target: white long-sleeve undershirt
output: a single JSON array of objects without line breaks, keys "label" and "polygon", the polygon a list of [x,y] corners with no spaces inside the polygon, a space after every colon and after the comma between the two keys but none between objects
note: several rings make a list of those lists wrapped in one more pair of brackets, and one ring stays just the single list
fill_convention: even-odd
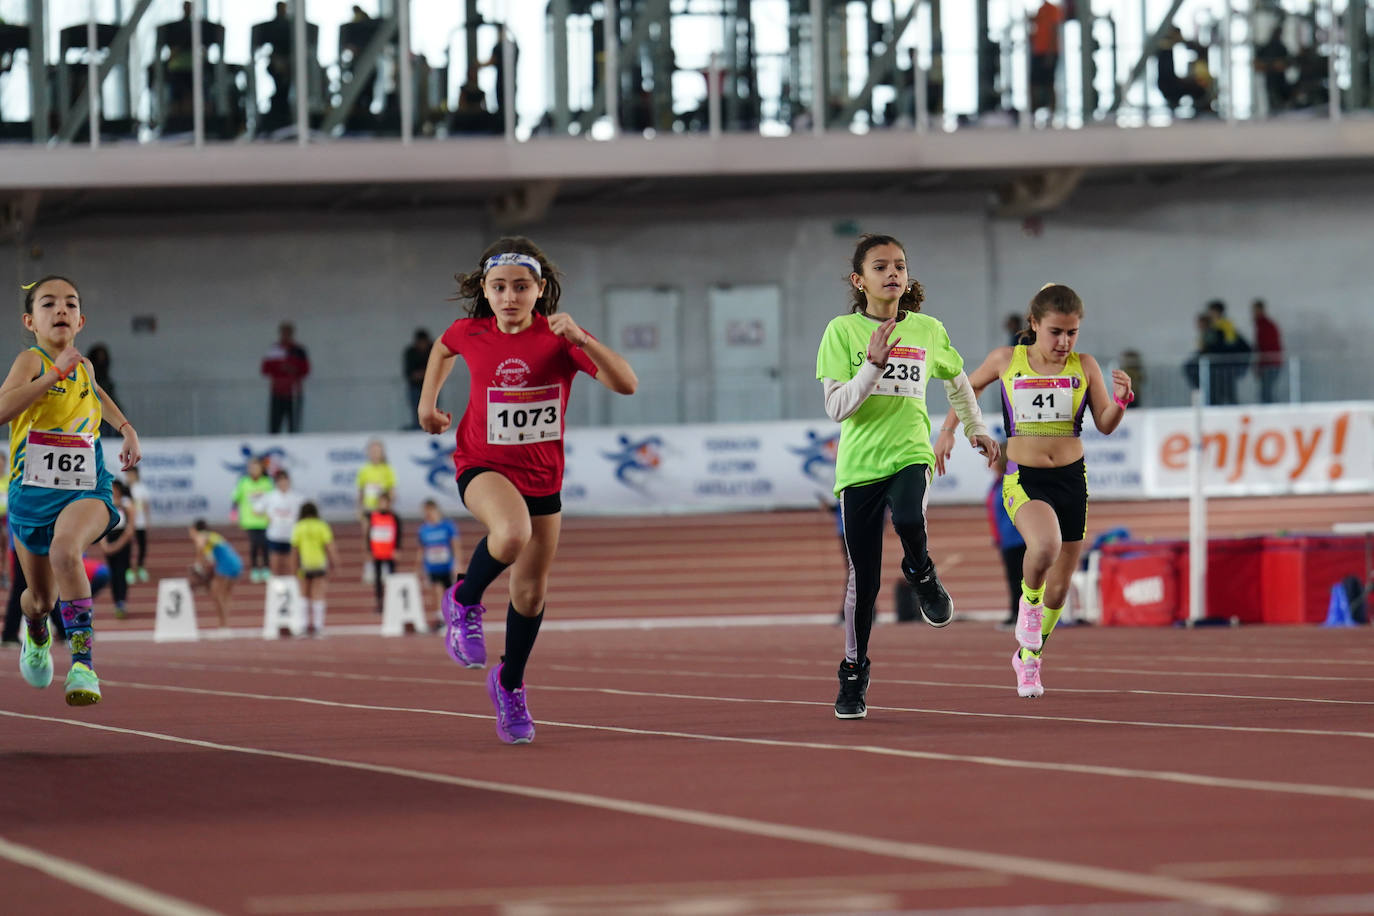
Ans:
[{"label": "white long-sleeve undershirt", "polygon": [[[872,393],[881,375],[881,368],[866,360],[852,379],[844,382],[826,377],[823,381],[826,414],[834,421],[840,422],[852,415]],[[950,403],[963,423],[966,436],[988,435],[977,400],[966,374],[962,371],[953,379],[944,380],[945,389]]]}]

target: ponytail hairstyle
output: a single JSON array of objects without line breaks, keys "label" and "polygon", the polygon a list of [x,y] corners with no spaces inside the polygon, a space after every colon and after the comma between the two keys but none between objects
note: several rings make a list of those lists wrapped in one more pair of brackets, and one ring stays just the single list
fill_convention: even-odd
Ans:
[{"label": "ponytail hairstyle", "polygon": [[[872,249],[881,245],[895,245],[903,250],[905,256],[905,246],[897,239],[889,235],[864,234],[856,247],[851,263],[852,273],[862,276],[866,257]],[[921,284],[911,276],[908,268],[910,286],[902,295],[898,303],[899,314],[897,320],[901,320],[906,312],[919,312],[925,299],[924,290]],[[851,286],[851,312],[857,313],[866,311],[867,300],[864,292]]]},{"label": "ponytail hairstyle", "polygon": [[546,317],[556,312],[561,294],[560,273],[555,264],[531,241],[523,236],[504,237],[484,250],[478,260],[478,269],[469,273],[455,274],[454,278],[458,286],[457,295],[448,301],[471,300],[465,309],[470,318],[493,317],[495,313],[485,295],[482,284],[488,259],[505,254],[523,255],[536,259],[541,269],[538,278],[548,281],[543,293],[535,302],[534,312]]},{"label": "ponytail hairstyle", "polygon": [[25,292],[24,303],[24,313],[32,315],[34,300],[39,289],[47,283],[53,281],[60,281],[68,283],[77,293],[79,301],[81,296],[79,289],[74,281],[65,276],[54,274],[49,274],[33,282],[20,287]]},{"label": "ponytail hairstyle", "polygon": [[1084,308],[1081,298],[1072,288],[1062,284],[1048,283],[1042,287],[1030,301],[1026,318],[1026,326],[1018,334],[1021,344],[1029,345],[1035,343],[1036,335],[1031,325],[1031,321],[1042,322],[1051,313],[1062,314],[1082,318],[1084,314]]}]

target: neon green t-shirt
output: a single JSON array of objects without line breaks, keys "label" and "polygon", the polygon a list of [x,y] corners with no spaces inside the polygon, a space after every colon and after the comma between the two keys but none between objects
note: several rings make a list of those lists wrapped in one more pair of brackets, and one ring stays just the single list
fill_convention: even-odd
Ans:
[{"label": "neon green t-shirt", "polygon": [[328,523],[318,518],[306,518],[295,523],[291,536],[291,543],[298,551],[300,566],[303,570],[319,570],[327,567],[327,545],[333,543],[332,530]]},{"label": "neon green t-shirt", "polygon": [[[881,480],[912,464],[934,465],[934,453],[930,443],[930,423],[924,395],[928,379],[954,379],[963,369],[963,359],[950,343],[945,327],[937,319],[920,313],[908,313],[895,327],[891,339],[901,338],[893,350],[877,387],[852,415],[842,421],[834,490],[837,495],[847,487]],[[865,363],[869,339],[879,322],[858,312],[834,318],[826,328],[817,355],[817,378],[848,382]]]},{"label": "neon green t-shirt", "polygon": [[254,506],[254,498],[271,491],[275,485],[268,475],[264,474],[255,480],[247,475],[242,476],[237,483],[231,499],[238,509],[240,526],[243,530],[266,529],[269,520],[266,514],[258,512]]},{"label": "neon green t-shirt", "polygon": [[370,511],[376,509],[381,495],[395,489],[397,479],[393,468],[387,463],[378,464],[369,462],[358,471],[357,484],[363,508]]}]

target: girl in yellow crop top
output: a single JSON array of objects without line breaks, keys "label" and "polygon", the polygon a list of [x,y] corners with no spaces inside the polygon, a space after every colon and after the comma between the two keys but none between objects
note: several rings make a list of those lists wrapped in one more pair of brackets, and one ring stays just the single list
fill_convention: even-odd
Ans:
[{"label": "girl in yellow crop top", "polygon": [[119,517],[112,498],[112,475],[105,467],[99,427],[104,418],[124,437],[119,460],[126,471],[142,457],[138,437],[127,419],[96,381],[90,362],[75,348],[75,338],[86,322],[77,286],[64,277],[50,276],[26,287],[22,325],[36,337],[36,345],[18,354],[0,389],[0,423],[10,423],[9,519],[17,555],[28,584],[20,602],[28,624],[21,631],[20,673],[32,687],[46,688],[52,681],[51,639],[46,618],[56,602],[67,632],[73,662],[64,686],[67,705],[88,706],[101,700],[100,686],[90,658],[93,645],[91,588],[82,563],[83,550],[113,529]]},{"label": "girl in yellow crop top", "polygon": [[[1020,697],[1043,695],[1040,673],[1043,646],[1063,611],[1073,571],[1077,568],[1084,544],[1088,495],[1080,435],[1084,414],[1090,411],[1097,429],[1107,435],[1119,427],[1128,404],[1134,399],[1129,376],[1121,370],[1112,370],[1110,386],[1095,358],[1074,350],[1084,310],[1080,296],[1066,285],[1046,284],[1030,302],[1023,345],[995,348],[968,380],[977,394],[993,383],[1000,387],[1009,462],[1002,489],[1003,503],[1026,544],[1016,632],[1019,648],[1012,659]],[[937,472],[941,473],[952,450],[957,419],[951,411],[935,444]]]}]

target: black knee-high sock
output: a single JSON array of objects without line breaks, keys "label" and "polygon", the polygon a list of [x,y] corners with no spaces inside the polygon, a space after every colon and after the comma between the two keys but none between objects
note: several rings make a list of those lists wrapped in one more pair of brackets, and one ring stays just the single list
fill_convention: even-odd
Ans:
[{"label": "black knee-high sock", "polygon": [[466,571],[454,594],[458,603],[465,605],[479,604],[486,589],[510,564],[497,560],[490,555],[487,549],[487,540],[484,536],[476,546]]},{"label": "black knee-high sock", "polygon": [[543,608],[537,617],[526,617],[518,614],[513,605],[508,605],[506,636],[506,652],[502,659],[503,663],[500,679],[503,687],[508,690],[514,690],[522,687],[525,668],[539,631],[543,616]]}]

